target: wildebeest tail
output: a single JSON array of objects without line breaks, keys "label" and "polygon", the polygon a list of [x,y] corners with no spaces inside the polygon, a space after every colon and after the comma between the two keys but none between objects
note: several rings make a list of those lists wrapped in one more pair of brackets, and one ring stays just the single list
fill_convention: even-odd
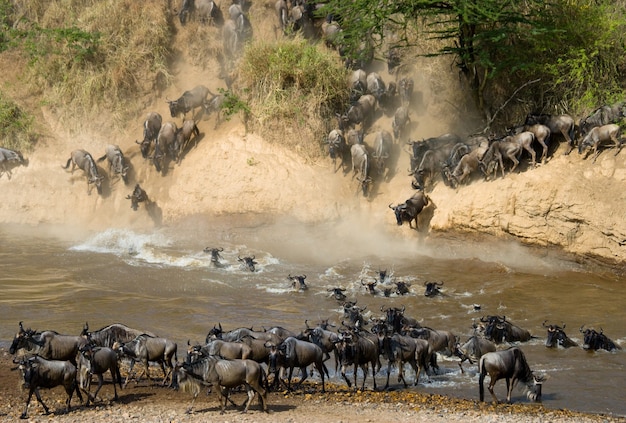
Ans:
[{"label": "wildebeest tail", "polygon": [[481,402],[484,401],[484,384],[483,384],[486,374],[486,368],[485,370],[482,358],[479,362],[479,398]]},{"label": "wildebeest tail", "polygon": [[65,166],[62,166],[63,169],[68,169],[70,164],[72,160],[72,158],[70,157],[67,162]]},{"label": "wildebeest tail", "polygon": [[101,157],[97,159],[98,164],[99,163],[105,160],[107,156],[106,154]]}]

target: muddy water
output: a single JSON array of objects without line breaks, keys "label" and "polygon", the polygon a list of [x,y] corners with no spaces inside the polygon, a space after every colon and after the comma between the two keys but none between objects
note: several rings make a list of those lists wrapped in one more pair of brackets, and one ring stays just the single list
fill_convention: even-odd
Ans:
[{"label": "muddy water", "polygon": [[[93,330],[117,321],[173,339],[183,345],[189,340],[202,343],[209,329],[219,322],[225,330],[247,325],[259,328],[280,325],[299,332],[306,320],[329,319],[340,325],[342,306],[327,291],[340,286],[350,300],[356,300],[372,318],[381,316],[381,307],[405,306],[407,315],[420,319],[423,325],[455,332],[463,341],[471,335],[473,320],[489,314],[498,314],[529,330],[537,338],[522,345],[533,370],[548,374],[543,401],[545,406],[626,416],[626,352],[587,352],[580,348],[549,350],[543,346],[545,335],[541,322],[566,323],[566,331],[575,341],[582,343],[578,328],[583,324],[600,329],[624,347],[626,343],[625,277],[608,270],[585,268],[550,251],[532,250],[510,243],[420,239],[405,235],[409,228],[378,229],[356,222],[309,226],[287,222],[214,219],[196,219],[148,233],[112,229],[97,233],[81,234],[55,228],[19,229],[0,228],[0,340],[5,347],[17,330],[19,321],[36,330],[51,329],[70,334],[78,334],[86,320]],[[477,400],[478,396],[476,369],[472,366],[462,375],[455,359],[442,358],[442,371],[415,389]],[[371,296],[361,283],[373,280],[379,269],[387,269],[394,279],[411,283],[410,295]],[[424,281],[444,281],[444,295],[436,298],[423,297]],[[204,247],[222,247],[223,267],[213,268]],[[307,274],[308,291],[294,291],[286,277]],[[249,273],[239,266],[238,256],[255,255],[257,272]],[[504,382],[497,383],[496,395],[505,397]],[[526,401],[521,392],[514,390],[514,400]],[[384,382],[384,371],[377,376]]]}]

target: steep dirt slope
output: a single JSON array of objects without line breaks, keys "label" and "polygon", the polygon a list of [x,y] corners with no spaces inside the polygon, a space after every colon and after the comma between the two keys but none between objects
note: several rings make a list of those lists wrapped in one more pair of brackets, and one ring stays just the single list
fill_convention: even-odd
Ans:
[{"label": "steep dirt slope", "polygon": [[[409,159],[404,142],[396,146],[390,180],[376,182],[372,196],[368,200],[359,196],[350,173],[334,173],[329,158],[312,164],[292,152],[269,143],[254,133],[246,133],[239,116],[215,126],[215,116],[198,121],[201,135],[198,145],[187,154],[180,165],[171,164],[165,176],[158,174],[152,165],[141,157],[136,141],[142,137],[142,124],[148,111],[157,111],[167,120],[171,120],[165,99],[178,97],[182,92],[200,83],[207,85],[214,93],[225,84],[217,77],[219,66],[216,61],[205,68],[194,67],[187,58],[185,46],[177,44],[180,51],[173,69],[174,81],[157,100],[146,105],[145,113],[132,119],[124,131],[112,133],[105,127],[89,127],[71,133],[58,124],[54,111],[40,104],[19,82],[20,73],[15,58],[5,54],[1,56],[0,67],[4,76],[1,89],[17,98],[42,121],[44,129],[39,147],[30,156],[29,167],[16,169],[13,179],[0,178],[3,200],[0,204],[0,222],[34,225],[42,223],[93,230],[114,226],[147,229],[163,224],[173,224],[180,218],[191,215],[250,214],[284,214],[309,222],[357,218],[378,226],[382,225],[404,237],[418,237],[406,227],[397,228],[388,204],[402,202],[413,193],[407,173]],[[509,236],[542,245],[556,245],[577,254],[597,256],[603,260],[619,262],[626,257],[626,251],[620,243],[626,239],[623,184],[626,177],[626,156],[603,153],[595,164],[574,153],[564,157],[560,148],[546,165],[491,182],[475,181],[454,191],[438,183],[430,195],[433,204],[422,220],[433,231],[484,232],[501,236]],[[452,132],[467,133],[478,126],[465,121],[460,82],[447,59],[422,59],[411,59],[402,72],[412,76],[416,83],[417,100],[411,111],[411,138],[416,139]],[[87,194],[87,183],[82,171],[68,172],[61,169],[74,149],[84,148],[97,157],[103,155],[107,143],[118,144],[132,163],[131,182],[126,186],[120,181],[105,179],[103,195]],[[270,2],[254,3],[251,13],[255,34],[275,37],[273,11]],[[135,183],[140,183],[154,203],[152,208],[132,211],[127,197]],[[365,141],[370,144],[377,129],[391,129],[390,117],[382,115],[369,131]],[[387,82],[393,79],[381,61],[373,66]]]}]

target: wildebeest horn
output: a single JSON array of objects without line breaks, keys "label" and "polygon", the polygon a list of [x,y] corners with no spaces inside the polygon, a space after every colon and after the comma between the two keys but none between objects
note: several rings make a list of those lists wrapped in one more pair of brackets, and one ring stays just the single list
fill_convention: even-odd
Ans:
[{"label": "wildebeest horn", "polygon": [[423,284],[423,286],[427,287],[425,286],[427,286],[429,282],[427,281],[426,280]]},{"label": "wildebeest horn", "polygon": [[444,282],[442,281],[434,283],[439,286],[443,286]]},{"label": "wildebeest horn", "polygon": [[23,323],[24,322],[20,321],[19,324],[20,331],[24,332]]},{"label": "wildebeest horn", "polygon": [[565,329],[566,326],[564,322],[562,322],[562,329]]},{"label": "wildebeest horn", "polygon": [[404,313],[405,309],[405,305],[403,305],[402,308],[401,312]]},{"label": "wildebeest horn", "polygon": [[393,204],[391,202],[389,205],[390,210],[391,209],[395,209],[395,207],[391,205]]},{"label": "wildebeest horn", "polygon": [[223,247],[219,247],[216,249],[220,252],[224,251],[224,248]]},{"label": "wildebeest horn", "polygon": [[191,346],[190,340],[188,338],[187,345],[190,346]]},{"label": "wildebeest horn", "polygon": [[585,325],[583,324],[579,329],[579,330],[582,334],[583,330],[583,329]]},{"label": "wildebeest horn", "polygon": [[547,319],[545,320],[544,321],[542,324],[543,327],[548,327],[546,325]]},{"label": "wildebeest horn", "polygon": [[305,319],[305,327],[306,325],[307,329],[310,329],[310,326],[308,324],[308,319]]}]

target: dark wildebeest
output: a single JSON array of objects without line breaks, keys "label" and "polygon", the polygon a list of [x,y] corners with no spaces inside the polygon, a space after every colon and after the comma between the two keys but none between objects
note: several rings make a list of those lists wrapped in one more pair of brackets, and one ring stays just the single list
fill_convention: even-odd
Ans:
[{"label": "dark wildebeest", "polygon": [[618,123],[625,115],[625,102],[620,102],[611,106],[607,105],[602,106],[593,111],[590,115],[580,120],[579,125],[579,130],[581,135],[584,136],[593,128],[613,123]]},{"label": "dark wildebeest", "polygon": [[40,395],[39,388],[46,388],[48,389],[63,385],[68,397],[66,401],[66,412],[69,413],[70,409],[70,403],[75,390],[82,405],[83,400],[78,387],[76,378],[77,372],[75,365],[68,361],[52,360],[47,360],[39,356],[32,356],[19,362],[19,368],[22,372],[23,384],[24,388],[28,389],[28,396],[26,402],[25,408],[20,418],[24,419],[28,418],[28,407],[33,393],[35,393],[37,400],[43,407],[46,415],[50,413],[48,408],[43,401]]},{"label": "dark wildebeest", "polygon": [[487,318],[483,317],[479,320],[485,324],[485,328],[484,337],[498,344],[505,342],[525,342],[530,340],[531,336],[530,332],[517,326],[506,320],[506,316],[501,317],[497,316],[487,316]]},{"label": "dark wildebeest", "polygon": [[136,184],[135,188],[131,194],[126,196],[126,199],[131,199],[131,207],[135,212],[138,208],[139,203],[144,202],[148,203],[149,201],[146,191],[141,188],[139,184]]},{"label": "dark wildebeest", "polygon": [[109,164],[109,172],[115,175],[119,175],[122,179],[125,184],[128,183],[127,174],[129,167],[126,162],[125,158],[119,146],[115,145],[108,145],[105,149],[105,155],[97,159],[97,162],[101,162],[107,159]]},{"label": "dark wildebeest", "polygon": [[203,251],[206,253],[210,253],[211,255],[211,262],[215,267],[219,267],[221,266],[221,262],[220,261],[222,258],[220,254],[223,250],[221,247],[217,248],[206,247]]},{"label": "dark wildebeest", "polygon": [[160,114],[156,112],[150,112],[144,122],[143,138],[142,142],[136,141],[137,144],[140,144],[140,150],[143,158],[145,159],[149,156],[152,144],[156,143],[157,138],[162,125],[162,118]]},{"label": "dark wildebeest", "polygon": [[[454,134],[445,134],[438,137],[433,137],[420,140],[409,140],[407,143],[411,148],[410,172],[415,172],[419,168],[432,174],[438,173],[441,167],[441,163],[445,163],[448,159],[455,145],[464,142],[461,138]],[[425,160],[425,154],[430,151],[433,157],[430,160],[430,167],[423,164]]]},{"label": "dark wildebeest", "polygon": [[195,109],[200,107],[204,109],[206,100],[210,90],[204,85],[198,85],[190,90],[186,91],[176,100],[167,100],[172,118],[174,118],[181,114],[185,117],[187,113],[191,111],[193,115]]},{"label": "dark wildebeest", "polygon": [[365,71],[361,69],[358,69],[353,71],[349,78],[350,100],[353,101],[357,101],[362,95],[366,94],[367,86],[367,75]]},{"label": "dark wildebeest", "polygon": [[400,95],[401,100],[403,105],[408,106],[410,105],[413,96],[414,86],[414,80],[410,77],[403,77],[398,83],[398,87]]},{"label": "dark wildebeest", "polygon": [[308,288],[307,284],[305,283],[306,275],[301,275],[291,276],[289,273],[288,278],[291,282],[292,288],[300,290],[307,290]]},{"label": "dark wildebeest", "polygon": [[428,369],[428,365],[432,351],[428,341],[401,335],[390,330],[386,324],[382,322],[373,327],[371,331],[377,334],[379,341],[379,348],[383,355],[388,361],[386,383],[384,389],[388,388],[392,365],[396,364],[398,369],[398,382],[402,382],[406,389],[408,386],[404,377],[404,363],[409,363],[416,373],[414,385],[417,386],[422,369]]},{"label": "dark wildebeest", "polygon": [[565,324],[561,326],[555,325],[546,325],[547,319],[542,325],[547,329],[547,335],[546,339],[545,346],[549,348],[552,348],[560,346],[566,348],[577,346],[577,343],[570,339],[566,334],[564,330]]},{"label": "dark wildebeest", "polygon": [[585,329],[583,332],[584,324],[579,330],[583,335],[583,349],[591,351],[602,349],[609,351],[618,350],[623,349],[617,344],[605,335],[603,333],[602,328],[599,333],[594,329]]},{"label": "dark wildebeest", "polygon": [[322,392],[325,392],[325,376],[329,375],[328,371],[323,361],[323,352],[321,348],[314,343],[297,339],[293,337],[289,337],[277,346],[270,342],[265,345],[270,349],[268,372],[276,374],[280,368],[288,370],[287,382],[286,386],[289,391],[291,390],[291,380],[294,368],[300,368],[302,375],[298,385],[299,387],[308,377],[307,366],[314,364],[322,380]]},{"label": "dark wildebeest", "polygon": [[11,179],[12,173],[12,169],[20,165],[28,166],[28,160],[25,160],[20,152],[0,147],[0,177],[6,172],[8,179]]},{"label": "dark wildebeest", "polygon": [[323,361],[329,360],[331,352],[334,352],[335,358],[335,371],[338,368],[339,358],[337,354],[335,344],[339,339],[338,334],[329,330],[327,325],[321,324],[314,328],[309,327],[308,322],[305,321],[306,328],[303,333],[310,341],[320,347],[324,354]]},{"label": "dark wildebeest", "polygon": [[230,390],[245,384],[248,396],[243,413],[247,412],[255,394],[258,394],[263,412],[267,412],[266,395],[267,380],[265,372],[258,362],[251,360],[226,360],[211,356],[207,356],[193,363],[186,363],[176,371],[176,379],[182,391],[193,393],[193,401],[186,412],[190,413],[195,401],[201,390],[202,386],[214,386],[220,395],[221,414],[224,414]]},{"label": "dark wildebeest", "polygon": [[411,222],[415,220],[415,229],[419,231],[418,221],[418,217],[424,207],[428,205],[430,200],[423,190],[418,190],[408,199],[404,203],[393,206],[390,204],[389,206],[394,212],[396,219],[397,225],[400,226],[405,222],[409,223],[410,228],[412,228]]},{"label": "dark wildebeest", "polygon": [[345,130],[353,127],[358,124],[362,124],[363,129],[369,126],[373,119],[376,106],[376,98],[370,94],[363,94],[357,101],[353,103],[345,114],[340,116],[340,129]]},{"label": "dark wildebeest", "polygon": [[424,295],[427,297],[432,297],[441,294],[441,292],[440,288],[445,283],[441,282],[430,282],[426,281],[425,283],[424,281],[425,290]]},{"label": "dark wildebeest", "polygon": [[410,291],[409,289],[411,285],[410,283],[402,281],[395,281],[396,289],[396,294],[399,295],[404,295],[409,293]]},{"label": "dark wildebeest", "polygon": [[524,125],[530,125],[541,124],[547,126],[550,130],[552,137],[556,134],[561,134],[569,146],[568,151],[565,152],[566,155],[570,153],[574,147],[575,135],[575,123],[573,118],[566,114],[553,116],[548,114],[531,114],[533,113],[527,115]]},{"label": "dark wildebeest", "polygon": [[63,335],[51,330],[41,332],[37,332],[31,329],[24,329],[21,322],[19,322],[19,331],[14,338],[9,350],[10,354],[16,354],[19,350],[23,350],[28,354],[35,354],[49,360],[67,360],[76,365],[76,358],[80,347],[88,343],[83,337],[71,335]]},{"label": "dark wildebeest", "polygon": [[355,176],[359,183],[359,187],[366,198],[368,194],[369,187],[372,182],[370,174],[370,161],[368,152],[363,144],[355,144],[351,146],[350,150],[352,161],[353,179]]},{"label": "dark wildebeest", "polygon": [[149,361],[156,362],[160,365],[164,375],[162,385],[166,385],[168,378],[171,378],[174,367],[172,360],[177,361],[177,344],[174,342],[165,338],[154,337],[146,334],[141,334],[131,341],[126,343],[122,343],[112,346],[114,350],[118,351],[120,355],[128,357],[131,361],[124,387],[129,382],[135,362],[140,361],[143,365],[144,369],[136,378],[137,382],[144,373],[150,381],[149,366]]},{"label": "dark wildebeest", "polygon": [[[364,317],[362,313],[366,310],[366,306],[361,308],[361,307],[356,306],[356,302],[349,302],[349,301],[343,304],[343,311],[344,309],[343,317],[347,322],[347,326],[354,327],[362,327],[368,324]],[[342,321],[345,326],[346,322]]]},{"label": "dark wildebeest", "polygon": [[[613,142],[613,147],[617,149],[615,156],[621,151],[623,140],[621,136],[621,128],[616,124],[609,124],[590,129],[588,132],[579,144],[578,149],[580,155],[585,149],[589,147],[591,148],[590,153],[595,153],[594,155],[593,162],[595,162],[601,151],[600,146],[606,143]],[[589,152],[585,157],[586,158],[588,156]]]},{"label": "dark wildebeest", "polygon": [[387,130],[381,130],[376,133],[374,141],[374,149],[372,156],[377,172],[379,178],[385,179],[385,173],[387,166],[387,162],[391,154],[393,142],[391,135]]},{"label": "dark wildebeest", "polygon": [[361,279],[361,284],[366,287],[369,293],[369,294],[374,295],[378,294],[375,288],[378,282],[375,278],[372,282],[365,282],[362,280]]},{"label": "dark wildebeest", "polygon": [[96,186],[98,194],[101,194],[101,182],[104,177],[99,175],[98,169],[94,160],[90,153],[82,149],[78,149],[73,151],[65,166],[61,166],[67,170],[72,163],[71,172],[72,174],[76,167],[80,168],[87,174],[88,194],[91,195],[91,188],[92,184]]},{"label": "dark wildebeest", "polygon": [[376,383],[375,374],[380,367],[378,339],[375,335],[371,334],[368,337],[367,333],[360,334],[355,331],[352,333],[343,333],[336,345],[341,364],[341,374],[349,387],[353,386],[346,374],[347,367],[353,364],[354,390],[358,387],[357,382],[358,368],[360,367],[363,372],[363,381],[361,387],[362,392],[365,387],[365,381],[367,377],[369,365],[371,365],[372,369],[373,389],[376,390]]},{"label": "dark wildebeest", "polygon": [[404,106],[400,106],[395,112],[392,122],[392,127],[395,141],[398,141],[407,126],[411,121],[409,113],[408,107]]},{"label": "dark wildebeest", "polygon": [[224,22],[223,13],[213,0],[184,0],[180,11],[178,15],[181,25],[185,25],[194,11],[197,13],[197,17],[200,22],[204,24],[208,24],[212,22],[217,26],[221,26]]},{"label": "dark wildebeest", "polygon": [[255,266],[259,263],[255,261],[255,257],[254,255],[252,256],[247,256],[242,258],[238,256],[238,260],[241,264],[241,268],[248,270],[251,272],[255,272]]},{"label": "dark wildebeest", "polygon": [[[86,393],[87,397],[86,406],[91,401],[95,402],[98,394],[103,385],[104,381],[103,375],[108,371],[110,372],[114,389],[114,399],[118,401],[118,396],[116,386],[116,381],[122,390],[122,378],[120,373],[117,354],[113,349],[106,347],[97,347],[89,344],[80,348],[78,363],[78,370],[79,387]],[[93,396],[89,393],[93,375],[98,375],[98,386]]]},{"label": "dark wildebeest", "polygon": [[189,143],[191,142],[192,136],[195,142],[193,147],[197,147],[197,140],[200,134],[200,132],[194,120],[184,120],[182,127],[177,129],[174,143],[173,150],[175,154],[175,159],[178,164],[181,160],[184,153],[188,148]]},{"label": "dark wildebeest", "polygon": [[330,132],[326,141],[328,145],[330,158],[333,160],[333,167],[335,172],[339,169],[336,164],[337,158],[340,158],[342,169],[348,162],[348,155],[349,149],[343,134],[343,130],[335,129]]},{"label": "dark wildebeest", "polygon": [[86,322],[81,332],[80,336],[97,346],[112,348],[116,342],[122,343],[126,343],[145,333],[151,336],[157,336],[149,332],[134,329],[122,324],[117,323],[106,326],[90,333],[88,323]]},{"label": "dark wildebeest", "polygon": [[459,366],[462,373],[464,373],[464,370],[462,366],[463,362],[467,360],[472,364],[477,361],[486,353],[496,351],[496,345],[491,341],[475,335],[469,338],[462,346],[458,343],[456,344],[454,354],[461,359]]},{"label": "dark wildebeest", "polygon": [[161,172],[165,173],[167,166],[167,158],[169,157],[176,158],[175,151],[175,147],[176,135],[178,131],[177,125],[173,122],[166,122],[160,129],[155,146],[153,157],[153,163],[157,172]]},{"label": "dark wildebeest", "polygon": [[521,349],[515,347],[502,351],[488,352],[481,357],[479,363],[479,389],[480,401],[484,401],[484,387],[483,385],[486,374],[490,376],[490,380],[488,388],[496,404],[498,401],[494,391],[494,386],[497,381],[503,378],[506,380],[507,390],[507,402],[511,403],[511,396],[513,388],[518,382],[522,382],[525,386],[526,393],[529,400],[534,401],[540,401],[543,378],[535,376],[531,370]]},{"label": "dark wildebeest", "polygon": [[347,290],[345,289],[336,287],[334,288],[328,289],[328,292],[332,292],[332,297],[336,300],[342,302],[346,301],[346,295],[343,293]]},{"label": "dark wildebeest", "polygon": [[[451,331],[437,330],[427,327],[422,327],[420,328],[411,328],[406,334],[413,337],[427,340],[430,345],[433,352],[439,352],[448,356],[450,356],[454,354],[456,350],[457,338]],[[433,368],[437,369],[438,367],[436,363],[436,355],[431,356],[431,364]]]}]

